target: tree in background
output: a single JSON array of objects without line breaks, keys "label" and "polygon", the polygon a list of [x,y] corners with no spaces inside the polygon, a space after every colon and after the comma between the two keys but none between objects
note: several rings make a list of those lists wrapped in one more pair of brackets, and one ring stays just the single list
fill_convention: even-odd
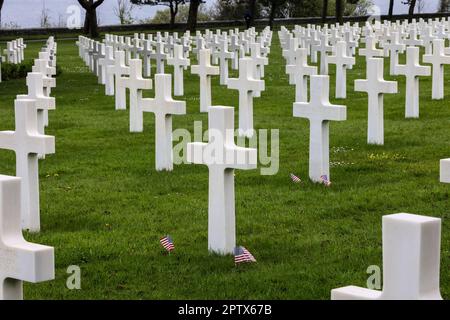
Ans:
[{"label": "tree in background", "polygon": [[131,0],[132,3],[138,5],[146,5],[155,6],[159,5],[163,6],[167,6],[170,14],[170,24],[172,28],[173,28],[176,21],[176,17],[179,11],[179,9],[180,5],[184,5],[189,0]]},{"label": "tree in background", "polygon": [[190,0],[189,13],[187,23],[187,30],[191,30],[189,31],[194,32],[196,31],[198,17],[198,13],[200,5],[205,1],[202,0]]},{"label": "tree in background", "polygon": [[269,25],[272,30],[273,26],[273,23],[275,18],[285,17],[285,13],[283,12],[283,8],[285,8],[287,4],[288,0],[261,0],[262,5],[267,9],[268,14],[267,15],[269,19]]},{"label": "tree in background", "polygon": [[351,11],[350,15],[362,17],[360,16],[367,16],[371,10],[374,4],[373,4],[372,0],[361,0],[351,6],[353,6],[353,8],[349,8],[350,12]]},{"label": "tree in background", "polygon": [[411,19],[413,18],[416,5],[416,0],[404,0],[402,3],[406,5],[409,5],[409,18]]},{"label": "tree in background", "polygon": [[[315,17],[322,16],[324,11],[322,10],[323,8],[319,5],[317,5],[317,1],[311,0],[288,0],[286,4],[282,10],[284,13],[283,17]],[[328,11],[328,0],[326,6]]]},{"label": "tree in background", "polygon": [[114,13],[119,20],[121,25],[132,24],[134,20],[132,16],[133,11],[134,7],[132,3],[131,3],[126,0],[117,0],[116,8],[115,6],[114,9]]},{"label": "tree in background", "polygon": [[4,1],[5,0],[0,0],[0,27],[1,29],[2,25],[1,13]]},{"label": "tree in background", "polygon": [[[450,0],[440,0],[438,11],[442,13],[449,12],[450,6]],[[1,10],[1,6],[0,4],[0,8]]]},{"label": "tree in background", "polygon": [[394,0],[389,0],[389,6],[388,13],[389,19],[392,19],[393,15],[394,4]]},{"label": "tree in background", "polygon": [[343,13],[344,9],[343,2],[342,0],[336,0],[335,7],[336,15],[336,19],[341,25],[343,22]]},{"label": "tree in background", "polygon": [[[141,20],[140,23],[166,24],[170,17],[170,9],[165,9],[163,10],[158,10],[154,16],[149,19]],[[189,6],[181,6],[178,13],[176,17],[175,23],[186,23],[188,19],[189,13]],[[214,15],[203,6],[200,5],[197,18],[198,21],[211,21],[213,16]]]},{"label": "tree in background", "polygon": [[417,11],[419,14],[423,12],[425,7],[425,0],[417,0]]},{"label": "tree in background", "polygon": [[248,25],[246,26],[250,27],[254,26],[254,22],[256,17],[257,11],[257,1],[255,0],[248,0],[248,12],[249,18]]},{"label": "tree in background", "polygon": [[43,7],[41,11],[40,24],[40,28],[50,28],[51,26],[50,12],[49,11],[46,7],[44,1],[43,6]]},{"label": "tree in background", "polygon": [[86,11],[84,27],[84,32],[85,34],[89,34],[91,38],[95,38],[99,36],[98,30],[97,9],[104,1],[105,0],[78,0],[79,3]]},{"label": "tree in background", "polygon": [[[212,17],[216,20],[243,20],[244,16],[248,10],[248,0],[216,0],[212,8]],[[261,0],[256,2],[255,11],[253,14],[255,18],[261,18],[264,14],[264,7],[263,3],[267,4],[270,0]]]},{"label": "tree in background", "polygon": [[322,21],[325,23],[328,13],[328,0],[323,0],[322,11]]}]

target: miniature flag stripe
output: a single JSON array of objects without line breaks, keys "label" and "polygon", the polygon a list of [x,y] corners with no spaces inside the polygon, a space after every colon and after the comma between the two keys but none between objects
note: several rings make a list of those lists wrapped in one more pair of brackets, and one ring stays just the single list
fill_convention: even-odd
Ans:
[{"label": "miniature flag stripe", "polygon": [[290,175],[290,176],[293,182],[296,183],[300,183],[301,181],[301,179],[293,174],[292,172]]},{"label": "miniature flag stripe", "polygon": [[327,175],[322,175],[321,178],[323,184],[328,187],[329,186],[331,185],[331,181],[329,181]]},{"label": "miniature flag stripe", "polygon": [[165,249],[170,252],[171,251],[175,249],[173,242],[170,236],[167,236],[160,239],[161,246],[162,245],[164,248]]},{"label": "miniature flag stripe", "polygon": [[235,264],[237,264],[245,262],[256,262],[256,260],[254,257],[246,248],[242,247],[236,247],[235,250]]}]

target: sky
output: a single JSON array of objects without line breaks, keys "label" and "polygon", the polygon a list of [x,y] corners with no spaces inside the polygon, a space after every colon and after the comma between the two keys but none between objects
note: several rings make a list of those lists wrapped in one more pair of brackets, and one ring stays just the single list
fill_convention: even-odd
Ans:
[{"label": "sky", "polygon": [[[77,0],[5,0],[2,12],[2,24],[13,22],[24,28],[39,27],[40,23],[41,13],[44,7],[47,9],[52,24],[58,24],[59,20],[65,22],[68,16],[66,11],[71,5],[75,5],[79,6]],[[114,9],[118,0],[106,0],[99,8],[98,14],[101,25],[111,25],[118,24],[118,19],[114,13]],[[133,16],[138,20],[149,18],[153,16],[157,10],[167,8],[160,6],[137,6],[134,10]],[[438,5],[439,0],[421,0],[424,4],[424,12],[435,12]],[[374,4],[379,6],[382,14],[387,12],[388,4],[388,0],[372,0]],[[401,4],[401,0],[396,0],[395,13],[406,13],[407,6]],[[209,5],[216,0],[206,0]]]}]

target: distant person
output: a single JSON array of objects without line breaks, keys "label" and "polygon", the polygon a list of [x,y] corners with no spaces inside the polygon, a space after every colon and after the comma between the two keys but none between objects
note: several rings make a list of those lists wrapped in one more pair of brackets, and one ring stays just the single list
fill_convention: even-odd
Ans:
[{"label": "distant person", "polygon": [[248,30],[250,28],[250,24],[252,19],[252,15],[250,11],[250,10],[247,9],[244,14],[244,17],[246,24]]}]

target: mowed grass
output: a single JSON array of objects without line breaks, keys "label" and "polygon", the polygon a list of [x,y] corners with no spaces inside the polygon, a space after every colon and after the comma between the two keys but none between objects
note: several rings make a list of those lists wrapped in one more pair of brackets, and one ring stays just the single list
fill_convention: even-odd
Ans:
[{"label": "mowed grass", "polygon": [[[355,68],[348,72],[348,99],[331,102],[347,106],[348,121],[331,123],[330,134],[331,188],[308,182],[309,124],[307,120],[293,117],[294,87],[289,85],[278,39],[274,34],[270,63],[266,70],[266,91],[254,101],[255,129],[278,129],[280,133],[279,173],[269,176],[260,175],[260,170],[235,171],[237,244],[247,247],[259,262],[235,268],[232,256],[209,255],[207,248],[208,172],[205,166],[184,164],[175,166],[173,172],[155,172],[154,119],[153,114],[144,114],[144,133],[130,133],[128,111],[114,111],[114,98],[104,96],[104,89],[84,65],[73,41],[58,41],[58,63],[63,71],[53,92],[57,102],[57,110],[50,113],[50,125],[45,132],[56,137],[56,152],[40,162],[41,219],[42,231],[38,234],[25,234],[26,240],[55,247],[56,280],[38,284],[24,284],[25,299],[329,299],[331,289],[351,284],[365,286],[368,275],[365,270],[371,265],[382,266],[381,219],[383,215],[404,212],[442,217],[441,288],[444,298],[450,298],[450,228],[449,186],[439,183],[439,160],[450,156],[450,76],[446,75],[446,100],[431,101],[431,77],[421,79],[420,119],[404,119],[405,82],[403,77],[387,78],[399,80],[399,94],[385,96],[385,146],[367,146],[367,95],[353,91],[354,79],[365,78],[365,61],[359,57]],[[194,121],[203,121],[203,130],[207,130],[207,115],[199,113],[199,78],[185,71],[185,97],[188,115],[173,117],[173,129],[184,128],[193,132]],[[14,129],[13,101],[16,94],[26,93],[25,79],[0,83],[0,109],[1,131]],[[213,105],[234,106],[237,125],[238,93],[219,85],[218,76],[213,82]],[[67,268],[71,265],[81,266],[81,290],[66,289]],[[15,168],[14,154],[10,151],[0,150],[0,173],[13,175]],[[172,235],[176,247],[175,254],[165,255],[159,243],[159,238],[166,234]],[[29,43],[26,53],[27,58],[35,58],[42,43]],[[330,65],[331,83],[330,94],[334,97],[335,67]],[[291,171],[303,179],[302,184],[293,184],[288,176]],[[388,59],[384,74],[388,73]]]}]

